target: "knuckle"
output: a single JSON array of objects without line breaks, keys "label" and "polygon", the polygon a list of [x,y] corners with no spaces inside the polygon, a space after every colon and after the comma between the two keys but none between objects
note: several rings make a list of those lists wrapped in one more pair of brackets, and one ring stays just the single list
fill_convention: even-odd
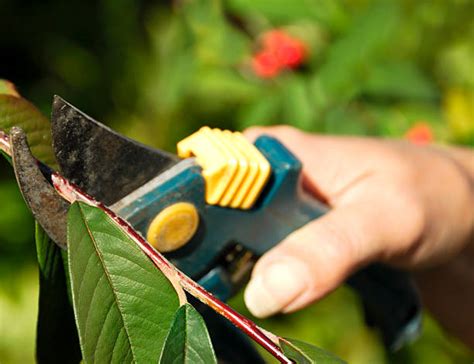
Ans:
[{"label": "knuckle", "polygon": [[299,131],[296,127],[289,125],[284,124],[280,124],[278,125],[277,125],[269,127],[269,129],[276,131],[274,132],[283,133],[290,133],[299,132]]},{"label": "knuckle", "polygon": [[323,247],[325,250],[326,256],[331,259],[340,259],[342,254],[351,255],[352,251],[351,246],[352,246],[351,241],[354,237],[349,237],[349,235],[345,229],[341,229],[338,225],[332,221],[328,221],[321,227],[324,231],[324,236],[328,237],[328,241],[324,243]]},{"label": "knuckle", "polygon": [[252,140],[257,138],[260,135],[264,133],[266,128],[264,127],[257,126],[253,126],[244,130],[243,133],[247,138]]},{"label": "knuckle", "polygon": [[[326,271],[331,271],[334,273],[339,273],[333,278],[336,280],[340,280],[344,275],[348,274],[354,262],[358,261],[360,256],[362,255],[360,251],[358,251],[359,239],[355,231],[351,232],[345,227],[331,220],[327,220],[324,224],[320,224],[320,232],[316,235],[324,237],[325,241],[314,242],[316,243],[315,248],[319,250],[318,256],[321,258],[319,264],[327,268]],[[336,265],[343,269],[333,270]]]},{"label": "knuckle", "polygon": [[[402,188],[399,188],[396,196],[398,196],[396,204],[394,207],[394,213],[397,217],[397,222],[396,226],[393,226],[392,239],[398,251],[402,253],[407,252],[414,251],[422,239],[427,226],[429,217],[422,197],[412,188],[406,185]],[[403,229],[398,228],[403,226]]]},{"label": "knuckle", "polygon": [[251,133],[255,135],[268,134],[278,136],[282,136],[300,134],[301,132],[296,128],[292,126],[288,125],[275,125],[271,126],[252,126],[246,129],[244,133]]},{"label": "knuckle", "polygon": [[257,126],[250,126],[244,130],[244,133],[259,133],[263,132],[266,128],[267,127]]},{"label": "knuckle", "polygon": [[303,134],[303,132],[295,127],[287,125],[277,125],[279,126],[275,126],[275,133],[283,139],[287,139],[291,140],[300,139]]},{"label": "knuckle", "polygon": [[277,125],[273,126],[254,126],[249,128],[244,131],[246,137],[253,140],[264,134],[272,136],[286,143],[292,144],[296,144],[301,141],[303,134],[300,130],[292,126],[286,125]]},{"label": "knuckle", "polygon": [[421,198],[417,196],[412,192],[406,194],[403,202],[404,204],[404,209],[406,212],[405,219],[408,220],[405,226],[409,227],[407,232],[409,237],[409,240],[414,241],[420,239],[425,229],[428,220],[427,213]]}]

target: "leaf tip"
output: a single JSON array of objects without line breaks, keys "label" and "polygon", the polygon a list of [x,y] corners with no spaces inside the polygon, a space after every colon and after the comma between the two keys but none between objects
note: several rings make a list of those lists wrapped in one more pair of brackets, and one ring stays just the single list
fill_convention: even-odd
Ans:
[{"label": "leaf tip", "polygon": [[9,81],[4,79],[0,79],[0,94],[4,94],[16,97],[20,97],[20,95],[15,86],[12,82]]}]

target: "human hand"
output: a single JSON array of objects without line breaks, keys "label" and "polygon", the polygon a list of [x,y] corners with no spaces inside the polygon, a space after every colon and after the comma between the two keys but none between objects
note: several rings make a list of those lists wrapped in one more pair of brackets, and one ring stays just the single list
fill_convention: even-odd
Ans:
[{"label": "human hand", "polygon": [[[348,137],[333,137],[307,134],[290,127],[281,126],[269,128],[251,128],[244,133],[252,140],[263,133],[276,137],[302,161],[304,168],[303,184],[306,190],[332,207],[330,212],[289,235],[285,240],[268,252],[257,262],[245,294],[245,301],[250,311],[257,317],[264,317],[280,312],[285,313],[295,311],[324,296],[336,288],[354,271],[370,262],[377,261],[408,269],[428,269],[446,264],[454,259],[473,239],[474,215],[474,198],[472,176],[467,169],[472,167],[472,162],[461,163],[457,155],[441,148],[416,146],[402,141]],[[472,152],[465,152],[463,162],[472,157]]]}]

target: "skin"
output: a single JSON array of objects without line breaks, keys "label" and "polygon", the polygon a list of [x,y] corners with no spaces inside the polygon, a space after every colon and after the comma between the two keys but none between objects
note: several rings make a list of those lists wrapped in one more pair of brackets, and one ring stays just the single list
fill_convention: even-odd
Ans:
[{"label": "skin", "polygon": [[260,259],[255,267],[245,293],[246,305],[256,317],[265,317],[279,312],[286,313],[296,311],[325,296],[339,286],[353,272],[363,266],[376,261],[412,271],[425,305],[449,331],[456,335],[469,346],[474,348],[474,253],[474,152],[468,149],[434,146],[419,146],[403,141],[364,138],[323,136],[308,134],[287,126],[252,128],[244,132],[251,141],[263,133],[275,136],[303,162],[303,185],[304,189],[333,208],[329,213],[294,232]]}]

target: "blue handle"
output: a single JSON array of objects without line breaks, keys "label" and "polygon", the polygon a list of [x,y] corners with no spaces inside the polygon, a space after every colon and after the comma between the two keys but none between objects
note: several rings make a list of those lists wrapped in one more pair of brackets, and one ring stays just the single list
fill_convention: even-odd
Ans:
[{"label": "blue handle", "polygon": [[[204,200],[205,187],[200,166],[185,160],[163,177],[140,197],[135,199],[129,204],[121,208],[119,214],[130,222],[136,229],[145,234],[152,219],[164,208],[177,202],[192,202],[199,212],[200,220],[198,231],[190,242],[182,248],[167,255],[178,268],[201,283],[205,287],[222,299],[227,300],[233,293],[235,284],[217,260],[231,246],[237,243],[258,256],[262,255],[277,244],[292,232],[327,212],[327,207],[304,192],[301,186],[301,162],[294,156],[277,140],[268,136],[262,136],[254,143],[270,163],[272,170],[270,179],[255,206],[249,210],[230,209],[206,204]],[[419,330],[420,305],[417,293],[407,275],[386,267],[372,266],[358,272],[347,281],[357,291],[364,305],[369,323],[381,329],[387,347],[396,348],[413,337]]]},{"label": "blue handle", "polygon": [[[407,273],[379,264],[372,264],[350,276],[347,282],[358,294],[363,304],[367,323],[379,329],[386,347],[393,351],[397,350],[418,336],[421,329],[421,306],[418,294],[412,281]],[[276,211],[287,211],[285,225],[278,227],[276,234],[270,233],[271,238],[279,237],[285,235],[327,212],[328,208],[302,191],[300,180],[301,164],[286,148],[273,138],[263,136],[256,141],[256,145],[271,163],[274,170],[275,178],[263,200],[263,205],[267,207],[268,212]]]},{"label": "blue handle", "polygon": [[141,196],[119,210],[119,214],[145,235],[151,220],[164,208],[177,202],[192,202],[199,212],[200,220],[198,231],[190,242],[178,251],[168,254],[169,258],[185,273],[196,279],[210,272],[215,266],[216,259],[232,244],[238,243],[255,254],[262,255],[295,230],[323,214],[327,209],[323,204],[303,193],[300,185],[301,163],[276,139],[263,135],[256,142],[256,146],[268,160],[272,169],[271,177],[255,206],[249,210],[232,209],[206,204],[204,200],[204,180],[201,174],[201,168],[195,164],[183,161],[170,176]]}]

